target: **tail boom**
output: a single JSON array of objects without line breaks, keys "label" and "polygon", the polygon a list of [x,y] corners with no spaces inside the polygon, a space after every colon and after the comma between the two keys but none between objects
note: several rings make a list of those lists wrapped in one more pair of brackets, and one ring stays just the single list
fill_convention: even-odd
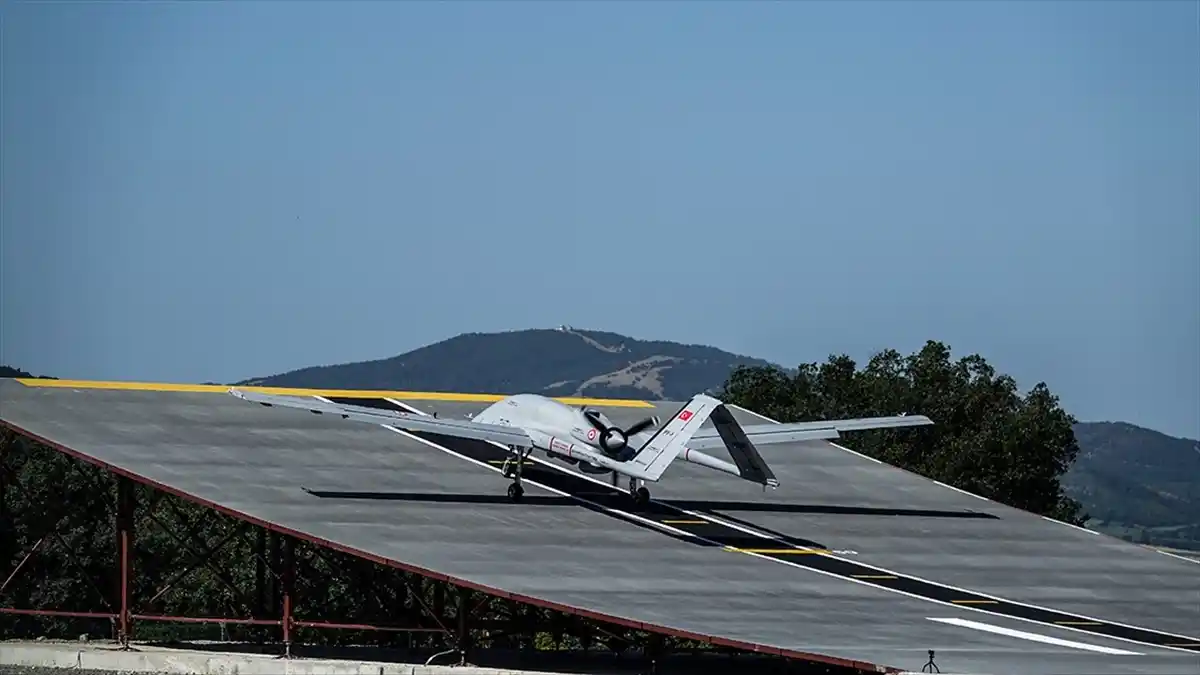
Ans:
[{"label": "tail boom", "polygon": [[679,457],[685,461],[730,474],[735,476],[742,477],[740,471],[736,465],[708,454],[690,448],[686,448]]}]

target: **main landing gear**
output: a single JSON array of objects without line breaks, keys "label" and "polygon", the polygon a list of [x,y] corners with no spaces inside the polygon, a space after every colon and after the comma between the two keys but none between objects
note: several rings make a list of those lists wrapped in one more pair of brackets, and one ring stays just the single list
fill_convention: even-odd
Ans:
[{"label": "main landing gear", "polygon": [[650,502],[650,495],[649,491],[646,487],[639,485],[640,481],[636,478],[630,476],[629,481],[629,492],[636,505],[644,507]]},{"label": "main landing gear", "polygon": [[[522,469],[523,465],[534,449],[530,447],[523,452],[521,448],[516,446],[510,446],[510,454],[506,459],[502,468],[503,475],[507,478],[512,478],[513,482],[508,489],[508,498],[515,503],[519,503],[523,499],[524,490],[521,484]],[[511,469],[509,464],[515,461],[515,466]]]},{"label": "main landing gear", "polygon": [[[502,475],[513,480],[508,489],[508,497],[512,502],[517,503],[521,502],[524,494],[524,490],[521,484],[522,470],[524,463],[532,453],[533,448],[523,449],[517,446],[509,446],[509,453],[502,467]],[[649,504],[650,498],[649,490],[640,484],[640,479],[629,477],[628,492],[637,506],[644,507]],[[617,484],[617,475],[614,471],[613,476],[614,488]]]},{"label": "main landing gear", "polygon": [[[636,505],[643,507],[649,503],[650,499],[650,494],[648,489],[638,483],[642,482],[633,477],[628,477],[628,493]],[[619,484],[620,475],[615,471],[611,473],[611,480],[614,490],[622,491]]]}]

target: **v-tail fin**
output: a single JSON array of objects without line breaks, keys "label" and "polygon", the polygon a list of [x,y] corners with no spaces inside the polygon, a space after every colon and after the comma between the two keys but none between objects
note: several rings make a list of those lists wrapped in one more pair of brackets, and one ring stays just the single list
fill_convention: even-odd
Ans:
[{"label": "v-tail fin", "polygon": [[657,481],[669,466],[686,447],[694,435],[709,418],[723,403],[719,400],[703,394],[695,396],[686,404],[642,446],[628,462],[641,473],[643,478],[652,481]]}]

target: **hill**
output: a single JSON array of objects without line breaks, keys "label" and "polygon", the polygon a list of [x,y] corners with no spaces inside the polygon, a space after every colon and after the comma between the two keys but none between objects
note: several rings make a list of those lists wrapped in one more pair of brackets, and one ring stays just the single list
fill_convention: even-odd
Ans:
[{"label": "hill", "polygon": [[[719,390],[737,365],[773,365],[765,360],[734,354],[709,346],[636,339],[613,333],[561,327],[557,329],[534,329],[492,334],[468,333],[387,359],[312,367],[246,380],[236,384],[293,387],[485,392],[490,393],[538,392],[553,396],[584,396],[682,400],[696,392]],[[1200,550],[1200,442],[1172,437],[1122,422],[1080,422],[1073,427],[1081,452],[1064,479],[1065,489],[1093,517],[1088,526],[1132,541]],[[3,377],[30,376],[8,367],[0,372]]]},{"label": "hill", "polygon": [[1075,425],[1075,434],[1081,453],[1065,477],[1064,484],[1069,495],[1080,502],[1092,517],[1089,527],[1134,541],[1186,548],[1200,548],[1200,442],[1171,436],[1123,422],[1088,422]]},{"label": "hill", "polygon": [[636,339],[608,332],[564,328],[536,329],[490,334],[468,333],[391,358],[338,365],[312,367],[237,383],[245,385],[367,389],[396,389],[498,393],[536,392],[551,396],[583,396],[662,399],[685,399],[695,393],[720,387],[737,365],[769,366],[768,361],[729,353],[713,347]]}]

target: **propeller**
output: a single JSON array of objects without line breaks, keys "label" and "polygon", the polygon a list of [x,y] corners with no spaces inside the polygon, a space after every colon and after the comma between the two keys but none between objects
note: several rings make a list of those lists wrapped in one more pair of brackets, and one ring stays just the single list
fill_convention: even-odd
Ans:
[{"label": "propeller", "polygon": [[629,438],[659,423],[658,417],[654,416],[643,419],[624,429],[614,426],[607,426],[596,411],[585,410],[584,415],[587,420],[598,431],[598,441],[602,449],[609,454],[617,453],[627,447]]}]

